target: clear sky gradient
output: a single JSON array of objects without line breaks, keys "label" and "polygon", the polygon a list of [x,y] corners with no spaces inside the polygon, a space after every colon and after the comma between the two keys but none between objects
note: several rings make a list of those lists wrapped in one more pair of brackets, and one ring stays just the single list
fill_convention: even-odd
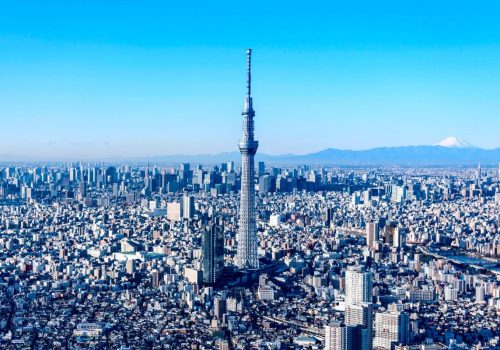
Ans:
[{"label": "clear sky gradient", "polygon": [[260,142],[259,153],[306,153],[328,148],[363,149],[381,146],[433,144],[448,136],[458,136],[479,147],[494,148],[500,145],[500,1],[494,1],[225,1],[34,1],[0,1],[0,155],[10,154],[42,159],[213,153],[236,150],[241,131],[241,113],[245,88],[245,48],[253,47],[253,86],[256,114],[256,137]]}]

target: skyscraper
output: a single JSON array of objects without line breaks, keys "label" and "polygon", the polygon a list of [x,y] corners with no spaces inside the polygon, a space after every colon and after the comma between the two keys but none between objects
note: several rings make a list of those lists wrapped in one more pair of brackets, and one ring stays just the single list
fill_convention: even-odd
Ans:
[{"label": "skyscraper", "polygon": [[406,312],[400,311],[386,311],[388,312],[376,313],[375,318],[375,337],[373,343],[374,348],[381,349],[392,349],[394,345],[403,344],[407,344],[409,341],[409,316]]},{"label": "skyscraper", "polygon": [[348,332],[350,329],[344,325],[339,321],[334,321],[329,325],[325,326],[325,346],[324,350],[349,350],[351,347],[349,343],[349,339]]},{"label": "skyscraper", "polygon": [[225,302],[220,296],[216,296],[214,299],[214,317],[217,319],[222,319],[225,312]]},{"label": "skyscraper", "polygon": [[159,285],[159,271],[157,269],[153,269],[151,272],[151,283],[153,288],[157,288]]},{"label": "skyscraper", "polygon": [[373,307],[372,303],[361,303],[359,304],[347,304],[345,311],[345,323],[349,330],[350,337],[349,342],[350,345],[349,350],[371,350],[373,338],[372,334],[373,328]]},{"label": "skyscraper", "polygon": [[186,192],[183,196],[183,218],[188,219],[192,219],[194,216],[195,207],[194,206],[194,197],[190,195]]},{"label": "skyscraper", "polygon": [[134,259],[128,259],[126,262],[126,270],[127,274],[131,275],[134,274],[135,270],[135,263]]},{"label": "skyscraper", "polygon": [[144,180],[145,188],[149,188],[150,181],[149,180],[149,160],[147,163],[147,168],[146,166]]},{"label": "skyscraper", "polygon": [[406,240],[407,234],[407,230],[404,228],[400,227],[396,227],[395,231],[394,232],[393,243],[393,247],[397,248],[401,248],[404,247]]},{"label": "skyscraper", "polygon": [[212,223],[203,234],[202,241],[202,260],[203,282],[209,284],[216,283],[221,273],[224,266],[224,240],[222,227]]},{"label": "skyscraper", "polygon": [[346,302],[345,319],[346,326],[350,328],[350,333],[351,337],[350,342],[352,350],[372,350],[372,331],[373,327],[372,316],[373,311],[372,300],[372,276],[371,272],[365,270],[361,267],[351,267],[346,271],[345,284],[345,298]]},{"label": "skyscraper", "polygon": [[365,302],[372,302],[372,276],[370,272],[362,269],[358,267],[351,267],[346,271],[345,282],[345,288],[346,304],[357,304]]},{"label": "skyscraper", "polygon": [[379,231],[378,222],[368,222],[366,226],[366,240],[367,246],[369,249],[373,249],[375,245],[375,242],[378,242],[379,238]]},{"label": "skyscraper", "polygon": [[258,141],[254,140],[254,113],[251,94],[251,49],[247,49],[247,95],[245,99],[244,108],[242,113],[243,117],[243,136],[239,143],[239,149],[242,156],[241,186],[240,201],[240,209],[239,228],[237,240],[238,246],[236,260],[236,265],[241,269],[257,269],[259,265],[257,253],[257,239],[256,224],[255,201],[255,186],[254,182],[255,176],[255,172],[254,157],[258,147]]},{"label": "skyscraper", "polygon": [[476,288],[475,299],[476,303],[484,303],[485,301],[485,288],[482,286],[477,286]]},{"label": "skyscraper", "polygon": [[258,176],[261,176],[265,174],[265,163],[263,161],[259,161],[258,164]]}]

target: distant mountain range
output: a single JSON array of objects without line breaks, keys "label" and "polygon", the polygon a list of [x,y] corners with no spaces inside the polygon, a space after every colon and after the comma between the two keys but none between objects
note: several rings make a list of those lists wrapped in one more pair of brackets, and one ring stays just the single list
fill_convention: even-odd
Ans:
[{"label": "distant mountain range", "polygon": [[[382,147],[365,150],[346,150],[329,148],[318,152],[301,155],[288,154],[278,155],[272,155],[257,153],[256,159],[268,162],[293,164],[298,163],[321,164],[356,165],[455,165],[498,164],[500,160],[500,148],[492,149],[483,149],[475,147],[469,143],[457,137],[448,137],[435,145],[427,146]],[[231,160],[237,162],[241,159],[240,153],[236,151],[209,155],[184,155],[162,156],[150,158],[151,161],[172,163],[177,162],[210,163],[218,163]]]},{"label": "distant mountain range", "polygon": [[[272,155],[257,153],[256,160],[274,163],[282,163],[295,164],[299,163],[308,164],[366,165],[457,165],[498,164],[500,160],[500,148],[489,150],[477,148],[454,148],[439,146],[405,146],[401,147],[383,147],[366,150],[345,150],[329,148],[318,152],[302,155],[285,154],[281,155]],[[241,157],[240,152],[227,152],[211,155],[179,155],[150,157],[149,161],[170,163],[181,162],[204,163],[219,163],[232,160],[240,163]]]},{"label": "distant mountain range", "polygon": [[[409,166],[416,165],[421,166],[428,165],[432,166],[461,165],[496,165],[500,163],[500,148],[492,149],[483,149],[476,147],[457,137],[449,137],[434,145],[418,146],[382,147],[365,150],[346,150],[330,148],[318,152],[301,155],[290,154],[274,155],[263,154],[258,152],[256,156],[256,161],[264,161],[277,164],[314,164],[347,165],[353,166],[360,165],[398,165]],[[242,157],[238,151],[214,154],[154,156],[150,157],[129,157],[102,159],[95,160],[110,162],[144,162],[148,160],[154,163],[178,163],[182,162],[199,163],[220,163],[229,161],[240,162]],[[15,160],[22,161],[27,159],[15,158],[11,155],[4,157],[0,156],[0,161],[11,161]]]}]

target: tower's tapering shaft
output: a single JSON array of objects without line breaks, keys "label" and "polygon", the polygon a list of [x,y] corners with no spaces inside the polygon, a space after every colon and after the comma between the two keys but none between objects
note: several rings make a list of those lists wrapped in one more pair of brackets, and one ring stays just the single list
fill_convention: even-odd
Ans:
[{"label": "tower's tapering shaft", "polygon": [[242,114],[243,118],[243,136],[239,143],[239,147],[242,158],[240,205],[239,229],[237,238],[238,242],[238,247],[236,259],[237,266],[241,269],[257,269],[259,265],[257,253],[257,235],[256,224],[255,201],[255,180],[254,157],[258,147],[258,142],[254,140],[254,113],[251,92],[251,55],[252,49],[247,49],[247,94]]}]

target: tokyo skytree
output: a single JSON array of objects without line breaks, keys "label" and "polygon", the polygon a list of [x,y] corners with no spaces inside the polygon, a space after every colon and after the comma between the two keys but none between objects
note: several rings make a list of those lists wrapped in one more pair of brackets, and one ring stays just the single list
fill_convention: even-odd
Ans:
[{"label": "tokyo skytree", "polygon": [[241,269],[259,269],[259,263],[257,253],[257,240],[256,219],[255,196],[255,178],[254,157],[258,147],[258,141],[254,140],[254,119],[255,113],[252,106],[251,87],[251,49],[247,49],[247,95],[245,99],[243,113],[243,136],[239,143],[239,149],[242,156],[241,186],[240,199],[240,206],[239,229],[237,237],[238,246],[236,260],[236,265]]}]

